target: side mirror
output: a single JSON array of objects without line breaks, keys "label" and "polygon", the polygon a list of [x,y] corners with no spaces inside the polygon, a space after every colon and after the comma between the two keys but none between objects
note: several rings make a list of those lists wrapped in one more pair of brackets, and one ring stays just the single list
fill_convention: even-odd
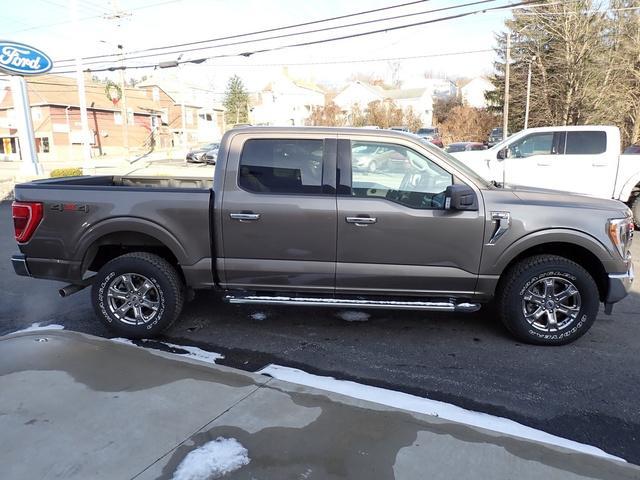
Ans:
[{"label": "side mirror", "polygon": [[479,209],[477,197],[475,191],[467,185],[461,184],[457,184],[448,186],[445,191],[445,209],[452,210],[476,211]]},{"label": "side mirror", "polygon": [[497,152],[497,157],[499,160],[503,160],[506,159],[510,157],[510,149],[507,147],[504,148]]}]

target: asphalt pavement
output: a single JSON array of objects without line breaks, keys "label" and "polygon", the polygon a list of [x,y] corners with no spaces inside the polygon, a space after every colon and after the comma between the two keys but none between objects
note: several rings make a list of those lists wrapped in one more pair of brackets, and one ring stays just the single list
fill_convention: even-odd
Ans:
[{"label": "asphalt pavement", "polygon": [[[631,296],[616,306],[613,316],[601,315],[588,334],[571,345],[559,347],[534,347],[515,342],[489,312],[481,311],[475,314],[442,314],[418,312],[370,311],[345,311],[323,308],[242,306],[224,304],[214,292],[201,292],[186,306],[181,319],[162,340],[176,344],[191,345],[226,355],[220,363],[253,372],[270,363],[295,367],[310,372],[397,390],[451,403],[469,409],[506,417],[532,427],[596,447],[640,465],[640,293],[637,283]],[[13,239],[9,203],[0,205],[0,250],[7,260],[0,263],[0,335],[24,328],[34,323],[59,323],[67,329],[108,337],[113,336],[94,318],[87,289],[63,300],[57,293],[60,283],[16,277],[8,260],[17,249]],[[640,246],[637,242],[633,249],[636,258],[640,259]]]}]

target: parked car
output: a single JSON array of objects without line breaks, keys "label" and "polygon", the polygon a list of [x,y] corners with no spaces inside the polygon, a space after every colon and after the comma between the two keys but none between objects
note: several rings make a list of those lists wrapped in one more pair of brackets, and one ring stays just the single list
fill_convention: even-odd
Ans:
[{"label": "parked car", "polygon": [[448,153],[454,153],[466,151],[486,150],[488,148],[483,143],[477,142],[456,142],[448,145],[444,150]]},{"label": "parked car", "polygon": [[206,164],[215,165],[217,159],[219,148],[219,146],[208,151],[204,154],[203,154],[201,158]]},{"label": "parked car", "polygon": [[621,149],[620,130],[613,126],[558,126],[528,129],[517,133],[487,150],[458,152],[453,154],[486,179],[496,182],[551,189],[620,200],[632,208],[636,224],[640,224],[640,155],[620,154]]},{"label": "parked car", "polygon": [[440,148],[444,147],[439,131],[437,127],[428,127],[424,128],[420,128],[416,133],[416,135],[423,139],[428,141]]},{"label": "parked car", "polygon": [[631,145],[624,150],[623,154],[640,154],[640,143],[636,143],[636,144]]},{"label": "parked car", "polygon": [[[219,289],[227,302],[237,304],[269,304],[471,312],[493,300],[505,326],[517,339],[536,344],[555,345],[569,343],[587,332],[595,320],[602,301],[608,314],[615,303],[627,295],[633,278],[630,250],[633,225],[629,208],[617,201],[521,187],[501,188],[485,180],[454,157],[412,135],[387,130],[365,131],[355,128],[251,127],[229,130],[222,139],[213,179],[121,176],[88,176],[38,180],[16,185],[12,209],[15,236],[21,253],[12,257],[13,269],[20,275],[70,282],[59,291],[64,297],[91,285],[91,298],[97,318],[118,335],[136,338],[156,336],[175,322],[194,289]],[[373,176],[355,169],[353,151],[362,145],[399,151],[406,160],[397,172]]]},{"label": "parked car", "polygon": [[219,143],[214,142],[212,143],[207,143],[189,151],[186,156],[186,161],[189,163],[205,163],[205,159],[202,158],[206,153],[215,149],[219,148]]},{"label": "parked car", "polygon": [[498,128],[493,128],[490,132],[488,136],[487,145],[489,147],[491,147],[500,142],[503,140],[503,128],[501,127],[496,127]]},{"label": "parked car", "polygon": [[393,168],[397,165],[407,161],[406,156],[403,156],[401,151],[385,145],[372,145],[368,143],[362,144],[355,144],[352,149],[352,160],[354,169],[360,171],[367,171],[372,173],[389,170]]}]

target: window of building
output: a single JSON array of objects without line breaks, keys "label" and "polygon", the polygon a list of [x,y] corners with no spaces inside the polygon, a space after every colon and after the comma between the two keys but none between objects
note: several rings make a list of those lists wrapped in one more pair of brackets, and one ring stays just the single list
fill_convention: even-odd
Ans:
[{"label": "window of building", "polygon": [[39,137],[35,139],[36,145],[36,149],[37,153],[49,153],[50,151],[49,138],[47,137]]},{"label": "window of building", "polygon": [[159,101],[160,99],[160,95],[159,88],[157,87],[153,87],[152,92],[152,100],[155,101]]},{"label": "window of building", "polygon": [[289,139],[253,139],[245,142],[240,159],[239,186],[249,191],[259,193],[312,194],[322,194],[323,157],[324,145],[323,140]]},{"label": "window of building", "polygon": [[114,123],[117,125],[122,125],[122,116],[121,112],[114,112]]},{"label": "window of building", "polygon": [[592,155],[604,153],[607,148],[607,141],[606,132],[602,131],[569,131],[567,134],[565,154],[582,155]]},{"label": "window of building", "polygon": [[427,158],[406,147],[394,144],[370,142],[352,142],[352,187],[351,192],[353,196],[382,198],[411,208],[424,209],[435,209],[444,208],[445,192],[446,188],[453,184],[453,176],[448,172]]},{"label": "window of building", "polygon": [[130,125],[134,125],[135,121],[134,117],[134,113],[133,109],[129,108],[127,108],[127,123]]}]

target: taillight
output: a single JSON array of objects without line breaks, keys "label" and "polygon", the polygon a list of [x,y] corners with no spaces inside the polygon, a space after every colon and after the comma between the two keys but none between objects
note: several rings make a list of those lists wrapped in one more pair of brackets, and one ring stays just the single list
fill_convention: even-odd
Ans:
[{"label": "taillight", "polygon": [[17,242],[22,243],[28,242],[34,232],[43,218],[43,207],[42,203],[36,202],[20,202],[14,201],[12,204],[12,212],[14,227],[15,238]]}]

